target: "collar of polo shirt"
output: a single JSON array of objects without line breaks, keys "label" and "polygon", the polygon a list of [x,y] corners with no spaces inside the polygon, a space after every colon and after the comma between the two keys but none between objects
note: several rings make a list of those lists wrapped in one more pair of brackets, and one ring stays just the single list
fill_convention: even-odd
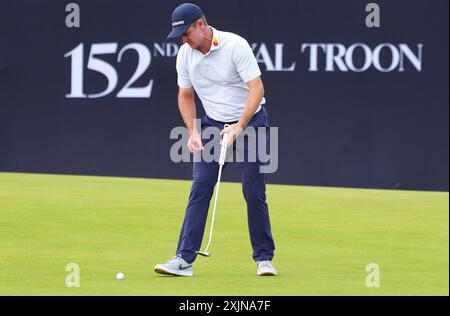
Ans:
[{"label": "collar of polo shirt", "polygon": [[221,40],[219,34],[219,33],[214,27],[210,26],[210,27],[213,32],[212,41],[210,51],[205,55],[207,55],[213,51],[219,49],[221,45],[220,44]]}]

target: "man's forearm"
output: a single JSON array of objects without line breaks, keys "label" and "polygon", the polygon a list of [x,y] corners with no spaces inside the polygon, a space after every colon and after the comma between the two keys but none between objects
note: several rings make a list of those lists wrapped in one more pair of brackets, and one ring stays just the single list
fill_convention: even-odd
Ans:
[{"label": "man's forearm", "polygon": [[250,91],[244,110],[243,114],[240,119],[238,123],[238,126],[244,130],[254,115],[256,111],[261,104],[261,102],[264,96],[264,90],[261,88],[257,88],[250,90]]},{"label": "man's forearm", "polygon": [[196,107],[195,100],[192,98],[184,98],[180,97],[178,101],[179,103],[179,109],[182,116],[184,122],[188,130],[190,135],[192,135],[193,131],[196,130],[195,123],[194,125],[194,121],[196,118]]}]

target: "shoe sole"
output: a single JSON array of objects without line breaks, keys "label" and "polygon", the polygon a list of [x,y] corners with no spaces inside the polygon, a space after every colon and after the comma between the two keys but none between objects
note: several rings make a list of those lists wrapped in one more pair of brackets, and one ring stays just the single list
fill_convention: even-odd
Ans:
[{"label": "shoe sole", "polygon": [[260,276],[277,276],[277,273],[275,272],[265,271],[267,272],[257,272],[257,275]]},{"label": "shoe sole", "polygon": [[156,266],[154,269],[155,272],[159,274],[165,275],[176,276],[191,277],[193,276],[193,272],[191,271],[177,271],[163,268],[159,266]]}]

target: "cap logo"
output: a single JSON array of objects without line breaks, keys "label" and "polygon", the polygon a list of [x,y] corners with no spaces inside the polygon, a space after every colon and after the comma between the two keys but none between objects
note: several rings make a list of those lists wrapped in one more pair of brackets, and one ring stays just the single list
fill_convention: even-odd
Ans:
[{"label": "cap logo", "polygon": [[180,25],[184,25],[185,21],[184,20],[182,21],[173,22],[172,25],[174,27]]}]

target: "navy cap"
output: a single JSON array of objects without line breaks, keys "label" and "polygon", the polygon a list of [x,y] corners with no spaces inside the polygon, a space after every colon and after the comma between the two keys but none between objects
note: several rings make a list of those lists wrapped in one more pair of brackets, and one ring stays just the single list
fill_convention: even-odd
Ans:
[{"label": "navy cap", "polygon": [[167,38],[169,39],[178,38],[182,36],[190,26],[204,15],[200,7],[196,5],[189,3],[184,3],[176,8],[173,12],[172,17],[172,30]]}]

